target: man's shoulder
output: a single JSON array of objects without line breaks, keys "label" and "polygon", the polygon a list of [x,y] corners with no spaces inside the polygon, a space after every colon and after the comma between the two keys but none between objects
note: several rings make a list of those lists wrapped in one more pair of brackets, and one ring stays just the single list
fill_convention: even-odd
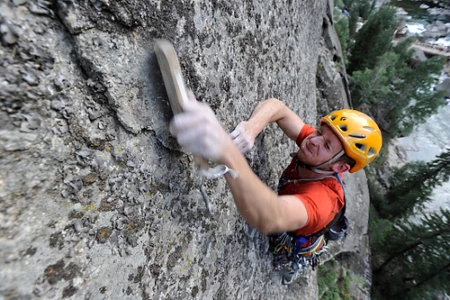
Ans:
[{"label": "man's shoulder", "polygon": [[329,188],[333,188],[332,181],[328,182],[328,179],[318,180],[298,180],[292,179],[287,176],[286,179],[286,184],[283,190],[284,194],[301,194],[323,192]]},{"label": "man's shoulder", "polygon": [[316,128],[315,128],[308,124],[304,124],[298,135],[297,139],[296,140],[297,145],[301,146],[300,145],[301,141],[316,131]]},{"label": "man's shoulder", "polygon": [[317,130],[316,128],[308,124],[304,124],[304,126],[303,126],[301,131],[305,133],[307,135],[309,135],[313,133]]},{"label": "man's shoulder", "polygon": [[292,194],[299,198],[303,203],[308,215],[308,221],[304,227],[296,231],[296,234],[301,235],[307,235],[319,231],[330,223],[338,211],[340,211],[344,205],[344,200],[343,193],[338,192],[338,186],[332,183],[334,182],[338,184],[337,180],[331,178],[327,178],[319,181],[307,182],[303,183],[301,189],[297,189],[297,193]]},{"label": "man's shoulder", "polygon": [[337,179],[333,178],[325,178],[325,179],[314,181],[304,181],[286,180],[285,188],[281,190],[280,194],[287,195],[297,195],[309,198],[310,201],[326,201],[328,200],[335,201],[337,197],[343,203],[344,196],[344,192],[343,187]]}]

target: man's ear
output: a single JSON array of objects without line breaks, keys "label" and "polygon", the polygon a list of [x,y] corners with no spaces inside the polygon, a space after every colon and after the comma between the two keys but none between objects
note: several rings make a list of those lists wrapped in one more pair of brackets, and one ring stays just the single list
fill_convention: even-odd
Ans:
[{"label": "man's ear", "polygon": [[349,164],[341,162],[337,162],[337,163],[332,164],[331,168],[334,172],[339,173],[343,173],[350,170],[350,168],[351,168]]}]

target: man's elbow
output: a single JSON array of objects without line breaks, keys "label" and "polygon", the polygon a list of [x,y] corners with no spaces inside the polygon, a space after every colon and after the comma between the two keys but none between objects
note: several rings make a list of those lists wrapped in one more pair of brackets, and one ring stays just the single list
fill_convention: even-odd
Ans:
[{"label": "man's elbow", "polygon": [[283,107],[285,107],[285,105],[281,100],[274,98],[269,98],[265,101],[272,103],[271,104],[274,106],[278,108]]},{"label": "man's elbow", "polygon": [[257,227],[258,230],[261,234],[266,235],[274,234],[282,232],[284,230],[281,230],[279,226],[278,226],[272,222],[261,222]]},{"label": "man's elbow", "polygon": [[271,229],[266,226],[262,226],[264,227],[259,227],[257,228],[260,233],[264,235],[269,235],[274,233]]}]

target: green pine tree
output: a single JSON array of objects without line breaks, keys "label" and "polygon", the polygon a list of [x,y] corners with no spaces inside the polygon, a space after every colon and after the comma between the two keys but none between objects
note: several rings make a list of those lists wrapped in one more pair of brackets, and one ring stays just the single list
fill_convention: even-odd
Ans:
[{"label": "green pine tree", "polygon": [[396,78],[392,83],[394,95],[389,102],[382,105],[385,111],[385,115],[387,119],[391,120],[390,128],[393,136],[401,136],[408,135],[414,127],[424,122],[431,115],[437,112],[438,108],[445,104],[444,96],[446,91],[435,92],[433,88],[437,81],[436,79],[441,72],[444,62],[443,58],[438,57],[434,57],[418,64],[413,69],[409,64],[413,51],[410,47],[412,40],[409,39],[397,45],[393,50],[399,57],[395,64],[396,74]]},{"label": "green pine tree", "polygon": [[430,200],[430,196],[434,188],[444,182],[448,181],[450,177],[450,148],[447,148],[444,152],[439,155],[432,161],[428,163],[418,162],[409,163],[396,171],[390,180],[392,185],[386,196],[388,203],[377,208],[381,216],[392,220],[406,217],[412,214],[415,208],[422,208],[424,203]]},{"label": "green pine tree", "polygon": [[394,226],[392,230],[390,239],[386,241],[381,253],[385,258],[382,264],[374,268],[374,289],[386,299],[397,299],[401,297],[407,299],[432,299],[436,292],[447,291],[450,287],[450,210],[441,210],[440,212],[432,213],[423,217],[420,223],[410,221]]},{"label": "green pine tree", "polygon": [[339,12],[340,13],[335,13],[335,21],[334,26],[339,38],[341,45],[342,52],[345,58],[345,56],[349,39],[349,27],[348,18],[344,16]]},{"label": "green pine tree", "polygon": [[393,93],[391,86],[391,82],[394,78],[396,74],[395,64],[394,63],[398,61],[399,57],[393,52],[391,51],[384,54],[378,58],[377,63],[373,69],[366,68],[364,71],[356,71],[352,74],[350,89],[354,106],[358,107],[364,104],[368,104],[371,109],[371,114],[377,119],[378,111],[377,107],[384,103],[385,99],[389,99]]},{"label": "green pine tree", "polygon": [[348,23],[349,21],[349,34],[350,40],[352,40],[356,33],[357,23],[360,16],[359,15],[359,9],[357,9],[351,6],[348,7],[350,7],[349,16]]},{"label": "green pine tree", "polygon": [[359,0],[358,3],[359,12],[359,16],[364,20],[367,20],[374,10],[376,3],[376,1],[368,0]]},{"label": "green pine tree", "polygon": [[[376,1],[372,0],[343,0],[342,2],[344,10],[345,8],[349,14],[348,20],[349,42],[352,41],[353,37],[355,36],[357,25],[358,20],[364,21],[368,19],[375,9]],[[335,3],[339,3],[338,7],[342,9],[340,2]]]},{"label": "green pine tree", "polygon": [[351,77],[350,88],[355,108],[360,109],[370,114],[375,120],[383,132],[383,138],[387,141],[394,137],[408,135],[414,127],[424,122],[431,115],[437,112],[438,108],[445,104],[444,91],[437,92],[433,91],[433,86],[436,82],[435,75],[440,73],[443,63],[442,58],[433,58],[418,64],[413,69],[409,64],[413,52],[410,47],[412,40],[406,40],[377,58],[372,69],[367,68],[363,71],[354,71]]},{"label": "green pine tree", "polygon": [[392,38],[396,27],[397,21],[395,15],[395,11],[391,6],[383,5],[377,12],[371,15],[356,36],[355,42],[351,50],[351,56],[349,61],[348,71],[351,75],[354,71],[363,70],[367,68],[372,69],[374,68],[378,57],[381,56],[392,48]]}]

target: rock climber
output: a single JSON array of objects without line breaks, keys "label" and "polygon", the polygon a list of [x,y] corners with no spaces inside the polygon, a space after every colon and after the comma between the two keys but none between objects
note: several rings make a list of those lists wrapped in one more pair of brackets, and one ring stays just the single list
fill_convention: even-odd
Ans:
[{"label": "rock climber", "polygon": [[[254,110],[249,120],[241,122],[230,135],[226,132],[209,106],[196,100],[191,93],[190,101],[183,104],[184,112],[175,116],[170,123],[170,133],[177,138],[178,142],[186,151],[203,157],[220,164],[224,164],[238,173],[236,179],[226,173],[225,178],[233,196],[238,211],[249,224],[264,234],[271,234],[283,232],[293,232],[304,235],[316,232],[328,225],[344,204],[343,188],[334,175],[348,171],[352,173],[362,169],[378,155],[382,145],[382,136],[377,124],[365,114],[355,110],[346,109],[333,112],[321,119],[320,126],[316,129],[304,123],[301,118],[280,101],[272,98],[259,103]],[[251,149],[257,136],[268,124],[275,122],[289,138],[296,142],[299,148],[281,176],[278,194],[259,179],[251,169],[243,155]]]}]

